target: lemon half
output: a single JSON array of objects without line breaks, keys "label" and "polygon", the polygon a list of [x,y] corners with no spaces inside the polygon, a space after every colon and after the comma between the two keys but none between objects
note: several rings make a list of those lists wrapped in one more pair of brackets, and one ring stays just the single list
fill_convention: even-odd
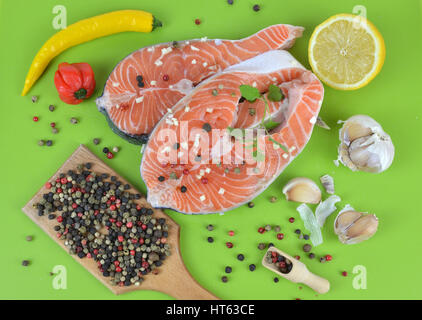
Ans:
[{"label": "lemon half", "polygon": [[334,88],[342,90],[354,90],[362,87],[368,84],[379,72],[384,64],[385,56],[385,46],[383,38],[379,32],[373,24],[363,17],[350,14],[339,14],[328,19],[316,27],[310,39],[308,51],[310,64],[315,74],[325,83]]}]

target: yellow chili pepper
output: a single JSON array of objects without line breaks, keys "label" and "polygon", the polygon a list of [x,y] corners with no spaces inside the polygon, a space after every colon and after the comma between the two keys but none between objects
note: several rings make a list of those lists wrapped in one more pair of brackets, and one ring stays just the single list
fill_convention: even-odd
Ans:
[{"label": "yellow chili pepper", "polygon": [[21,95],[24,96],[42,74],[51,60],[62,52],[71,47],[97,38],[113,34],[127,31],[142,32],[151,32],[154,28],[162,26],[161,22],[150,13],[138,10],[122,10],[104,14],[79,21],[58,32],[47,41],[38,52],[33,61],[25,80],[25,84]]}]

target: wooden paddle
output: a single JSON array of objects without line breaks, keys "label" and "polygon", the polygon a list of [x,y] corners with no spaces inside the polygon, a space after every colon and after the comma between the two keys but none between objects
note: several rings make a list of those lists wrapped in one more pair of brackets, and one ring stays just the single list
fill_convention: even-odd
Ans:
[{"label": "wooden paddle", "polygon": [[[189,273],[183,262],[180,251],[180,226],[162,211],[154,209],[154,217],[159,218],[165,218],[169,227],[168,234],[168,242],[170,245],[171,254],[158,269],[158,274],[155,275],[150,273],[144,277],[145,280],[138,286],[133,285],[124,287],[110,285],[110,277],[104,277],[97,267],[97,263],[92,259],[86,258],[81,259],[75,255],[71,256],[114,293],[119,294],[131,291],[140,290],[152,290],[165,293],[177,299],[183,299],[187,300],[196,299],[202,299],[213,300],[218,298],[202,287]],[[84,145],[80,145],[75,151],[49,180],[52,181],[56,179],[60,173],[65,173],[69,170],[76,170],[77,165],[85,163],[91,163],[93,172],[106,173],[115,176],[124,184],[129,183],[120,176],[95,155]],[[32,206],[39,202],[44,193],[48,193],[48,189],[43,186],[27,204],[23,208],[24,213],[46,232],[54,241],[67,251],[63,240],[58,239],[53,228],[57,223],[56,219],[50,220],[45,216],[38,216],[38,210]],[[144,197],[134,201],[142,206],[151,208]],[[132,188],[130,192],[138,192]]]}]

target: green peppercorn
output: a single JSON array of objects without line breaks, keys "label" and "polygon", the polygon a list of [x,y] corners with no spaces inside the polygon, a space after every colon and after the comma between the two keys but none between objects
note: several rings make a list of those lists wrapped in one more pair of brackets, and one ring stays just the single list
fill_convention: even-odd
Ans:
[{"label": "green peppercorn", "polygon": [[39,140],[38,143],[39,146],[44,146],[45,145],[45,141],[43,140]]},{"label": "green peppercorn", "polygon": [[277,227],[276,225],[274,229],[276,233],[279,233],[281,230],[281,228],[278,224]]},{"label": "green peppercorn", "polygon": [[98,138],[94,138],[93,141],[94,144],[97,145],[100,143],[100,139]]},{"label": "green peppercorn", "polygon": [[266,244],[262,243],[259,243],[258,246],[259,251],[260,250],[264,250],[266,248]]},{"label": "green peppercorn", "polygon": [[33,237],[31,236],[26,236],[26,241],[32,241],[33,239]]},{"label": "green peppercorn", "polygon": [[58,133],[58,129],[54,127],[53,129],[52,127],[52,132],[53,134],[57,134]]},{"label": "green peppercorn", "polygon": [[269,231],[273,228],[269,225],[266,225],[265,228],[266,231]]},{"label": "green peppercorn", "polygon": [[270,202],[273,203],[277,201],[277,197],[273,196],[270,198]]},{"label": "green peppercorn", "polygon": [[70,120],[71,123],[73,124],[77,124],[78,122],[79,121],[75,118],[73,116]]},{"label": "green peppercorn", "polygon": [[210,223],[207,227],[208,232],[209,231],[213,231],[214,230],[214,226],[211,224]]}]

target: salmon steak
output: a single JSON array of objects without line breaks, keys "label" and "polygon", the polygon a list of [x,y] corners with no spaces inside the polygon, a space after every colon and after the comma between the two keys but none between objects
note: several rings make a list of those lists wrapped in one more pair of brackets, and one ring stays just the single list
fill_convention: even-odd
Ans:
[{"label": "salmon steak", "polygon": [[[252,200],[269,186],[295,157],[301,152],[309,140],[323,100],[324,88],[316,76],[305,68],[286,50],[272,50],[232,66],[203,81],[188,94],[177,102],[158,123],[150,135],[144,150],[140,169],[142,177],[147,187],[147,199],[154,207],[169,208],[187,214],[202,214],[223,212],[237,207]],[[258,91],[260,98],[252,99],[242,96],[242,86]],[[274,99],[274,87],[280,99]]]},{"label": "salmon steak", "polygon": [[106,117],[108,123],[114,132],[132,143],[139,144],[145,143],[150,132],[167,111],[196,86],[204,80],[231,66],[254,57],[270,50],[279,49],[288,49],[293,45],[296,38],[301,36],[304,28],[289,25],[277,24],[266,28],[249,37],[239,40],[209,40],[205,38],[194,40],[166,43],[142,48],[134,52],[121,61],[114,69],[106,82],[102,96],[96,100],[98,108]]}]

